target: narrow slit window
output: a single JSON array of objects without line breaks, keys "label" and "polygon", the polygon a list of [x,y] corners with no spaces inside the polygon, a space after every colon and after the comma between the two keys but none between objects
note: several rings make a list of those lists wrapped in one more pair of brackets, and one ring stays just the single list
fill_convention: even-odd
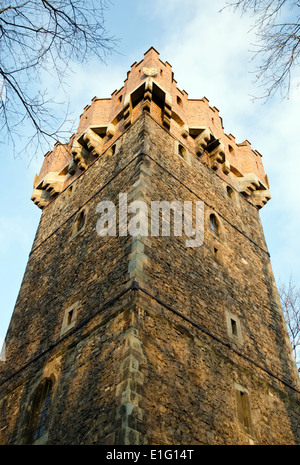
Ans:
[{"label": "narrow slit window", "polygon": [[253,435],[251,416],[250,408],[249,395],[247,391],[241,386],[236,386],[236,391],[237,411],[237,415],[239,423],[247,434]]},{"label": "narrow slit window", "polygon": [[215,215],[213,214],[211,214],[210,217],[210,228],[213,233],[217,235],[219,235],[220,230],[219,225],[219,223]]},{"label": "narrow slit window", "polygon": [[229,338],[235,343],[239,344],[239,345],[243,344],[242,328],[241,325],[240,318],[236,315],[235,315],[228,311],[226,311],[227,332]]},{"label": "narrow slit window", "polygon": [[237,336],[237,324],[236,320],[235,320],[231,318],[230,320],[231,326],[231,331],[234,336]]},{"label": "narrow slit window", "polygon": [[74,312],[73,310],[72,310],[68,312],[67,323],[67,325],[70,325],[71,324],[73,320]]},{"label": "narrow slit window", "polygon": [[62,323],[60,335],[62,336],[64,334],[68,331],[75,327],[77,319],[78,314],[78,310],[80,306],[78,301],[77,301],[66,309],[65,310]]},{"label": "narrow slit window", "polygon": [[79,215],[79,216],[77,220],[77,231],[79,231],[83,228],[85,221],[85,217],[84,212],[81,212]]},{"label": "narrow slit window", "polygon": [[78,215],[76,219],[74,228],[74,232],[73,236],[75,235],[84,229],[85,224],[86,220],[86,215],[84,210],[82,210]]},{"label": "narrow slit window", "polygon": [[249,428],[249,420],[248,409],[247,394],[244,392],[240,392],[240,397],[242,416],[242,423],[245,428]]}]

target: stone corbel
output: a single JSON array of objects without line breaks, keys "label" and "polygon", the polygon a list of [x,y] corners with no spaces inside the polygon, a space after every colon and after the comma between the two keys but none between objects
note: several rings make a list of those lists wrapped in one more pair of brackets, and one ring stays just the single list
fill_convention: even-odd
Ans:
[{"label": "stone corbel", "polygon": [[199,128],[200,132],[201,131],[199,135],[195,138],[195,151],[197,155],[201,155],[211,139],[212,135],[208,128]]},{"label": "stone corbel", "polygon": [[45,177],[43,180],[42,184],[42,188],[49,192],[51,196],[53,196],[60,193],[63,189],[64,184],[65,180],[65,176],[63,175],[59,175],[58,173],[54,172],[49,172]]},{"label": "stone corbel", "polygon": [[264,189],[262,190],[258,190],[254,191],[252,195],[253,195],[252,199],[254,204],[258,207],[261,208],[266,204],[271,197],[270,193],[268,189]]},{"label": "stone corbel", "polygon": [[251,195],[253,191],[259,189],[262,183],[259,180],[257,176],[253,173],[249,173],[245,175],[246,176],[236,178],[237,182],[237,190],[242,193],[247,195]]},{"label": "stone corbel", "polygon": [[213,170],[218,170],[220,164],[223,168],[225,163],[226,163],[225,148],[224,144],[220,141],[218,144],[209,154],[210,165]]},{"label": "stone corbel", "polygon": [[85,170],[87,167],[87,161],[89,156],[89,152],[77,141],[73,144],[72,151],[73,158],[75,162],[81,170]]},{"label": "stone corbel", "polygon": [[89,128],[83,135],[83,140],[86,144],[90,152],[94,157],[98,157],[102,153],[103,139],[98,135],[91,129]]},{"label": "stone corbel", "polygon": [[49,202],[51,198],[51,197],[50,193],[43,189],[34,189],[32,194],[31,199],[39,208],[43,209]]},{"label": "stone corbel", "polygon": [[204,127],[190,127],[189,132],[195,139],[195,153],[200,156],[207,150],[210,165],[213,170],[217,170],[220,166],[225,175],[229,174],[230,170],[230,164],[226,158],[225,149],[225,145],[219,140],[214,137],[208,128]]},{"label": "stone corbel", "polygon": [[250,200],[255,205],[260,208],[264,206],[271,197],[268,187],[253,173],[248,173],[242,177],[236,178],[237,184],[237,190],[243,194],[250,196]]}]

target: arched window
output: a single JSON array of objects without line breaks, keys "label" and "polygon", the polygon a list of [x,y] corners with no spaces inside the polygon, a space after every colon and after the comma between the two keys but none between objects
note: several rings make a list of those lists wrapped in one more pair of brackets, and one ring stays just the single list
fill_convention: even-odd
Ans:
[{"label": "arched window", "polygon": [[83,231],[84,231],[86,223],[87,217],[87,209],[85,208],[78,212],[73,224],[71,235],[71,236],[69,239],[69,241],[73,240],[78,235]]},{"label": "arched window", "polygon": [[210,227],[211,231],[217,235],[221,234],[220,233],[220,229],[219,222],[215,214],[211,214],[210,217]]},{"label": "arched window", "polygon": [[229,186],[227,186],[226,189],[228,197],[232,199],[233,201],[234,199],[234,190]]},{"label": "arched window", "polygon": [[181,144],[177,142],[175,147],[177,147],[177,154],[182,158],[189,164],[190,164],[190,156],[188,150]]},{"label": "arched window", "polygon": [[186,150],[183,145],[179,144],[178,145],[178,154],[183,158],[185,158],[186,152]]},{"label": "arched window", "polygon": [[183,106],[183,103],[180,97],[178,95],[177,98],[177,103],[179,106]]},{"label": "arched window", "polygon": [[30,442],[34,442],[41,437],[44,433],[51,399],[53,384],[50,378],[45,378],[39,387],[34,400],[30,424]]},{"label": "arched window", "polygon": [[234,150],[232,146],[230,145],[228,145],[229,151],[231,154],[234,154]]}]

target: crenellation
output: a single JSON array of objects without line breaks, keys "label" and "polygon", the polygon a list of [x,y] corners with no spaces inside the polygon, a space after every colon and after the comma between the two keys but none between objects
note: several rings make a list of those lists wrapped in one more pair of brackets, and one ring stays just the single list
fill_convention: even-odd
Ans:
[{"label": "crenellation", "polygon": [[[93,138],[94,147],[89,139],[90,150],[93,155],[100,156],[114,139],[118,138],[124,129],[128,129],[133,122],[145,111],[149,112],[152,116],[184,144],[199,157],[222,176],[229,176],[234,179],[237,173],[242,177],[253,173],[265,184],[266,178],[262,163],[252,156],[260,153],[252,150],[250,142],[246,140],[241,143],[236,143],[234,136],[225,134],[222,119],[219,114],[219,110],[216,106],[210,107],[208,98],[196,99],[188,99],[188,93],[178,88],[177,83],[172,76],[172,66],[167,62],[163,63],[160,59],[157,51],[152,46],[144,55],[144,59],[133,63],[122,88],[113,92],[110,99],[93,97],[91,105],[86,106],[80,119],[76,137],[80,144],[73,151],[74,160],[80,170],[86,169],[92,160],[86,152],[87,144],[82,141],[82,134],[88,141],[88,134]],[[202,138],[209,132],[211,140],[219,140],[220,144],[218,149],[206,153],[201,137],[194,141],[196,127],[205,128]],[[247,189],[243,194],[248,195],[248,200],[261,208],[262,204],[257,199],[262,197],[261,192],[254,197]],[[107,127],[106,137],[97,142],[97,127]],[[51,168],[43,166],[41,177]],[[74,167],[71,163],[70,174],[75,175]],[[269,200],[270,194],[266,191],[265,201]],[[236,178],[235,182],[238,187],[241,183]],[[227,146],[230,139],[231,149]],[[161,73],[162,66],[166,73]],[[83,142],[84,148],[80,148]],[[56,159],[55,153],[52,158]]]}]

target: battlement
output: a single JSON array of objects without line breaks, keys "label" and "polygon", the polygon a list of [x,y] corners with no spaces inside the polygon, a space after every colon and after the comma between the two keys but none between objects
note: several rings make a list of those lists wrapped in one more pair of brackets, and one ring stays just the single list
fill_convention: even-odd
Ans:
[{"label": "battlement", "polygon": [[[122,88],[113,92],[110,98],[93,98],[90,104],[86,106],[81,114],[77,131],[70,139],[68,144],[55,146],[53,151],[46,155],[40,174],[36,177],[32,199],[41,209],[64,189],[99,156],[114,145],[120,136],[144,112],[148,113],[178,140],[191,155],[205,163],[260,209],[270,198],[268,179],[264,171],[261,154],[252,148],[249,141],[237,143],[234,136],[225,134],[222,119],[217,108],[209,106],[209,100],[205,97],[198,99],[189,99],[186,91],[178,89],[170,63],[160,60],[158,52],[151,46],[140,62],[133,63]],[[49,173],[59,176],[55,189],[50,189],[47,180]]]}]

